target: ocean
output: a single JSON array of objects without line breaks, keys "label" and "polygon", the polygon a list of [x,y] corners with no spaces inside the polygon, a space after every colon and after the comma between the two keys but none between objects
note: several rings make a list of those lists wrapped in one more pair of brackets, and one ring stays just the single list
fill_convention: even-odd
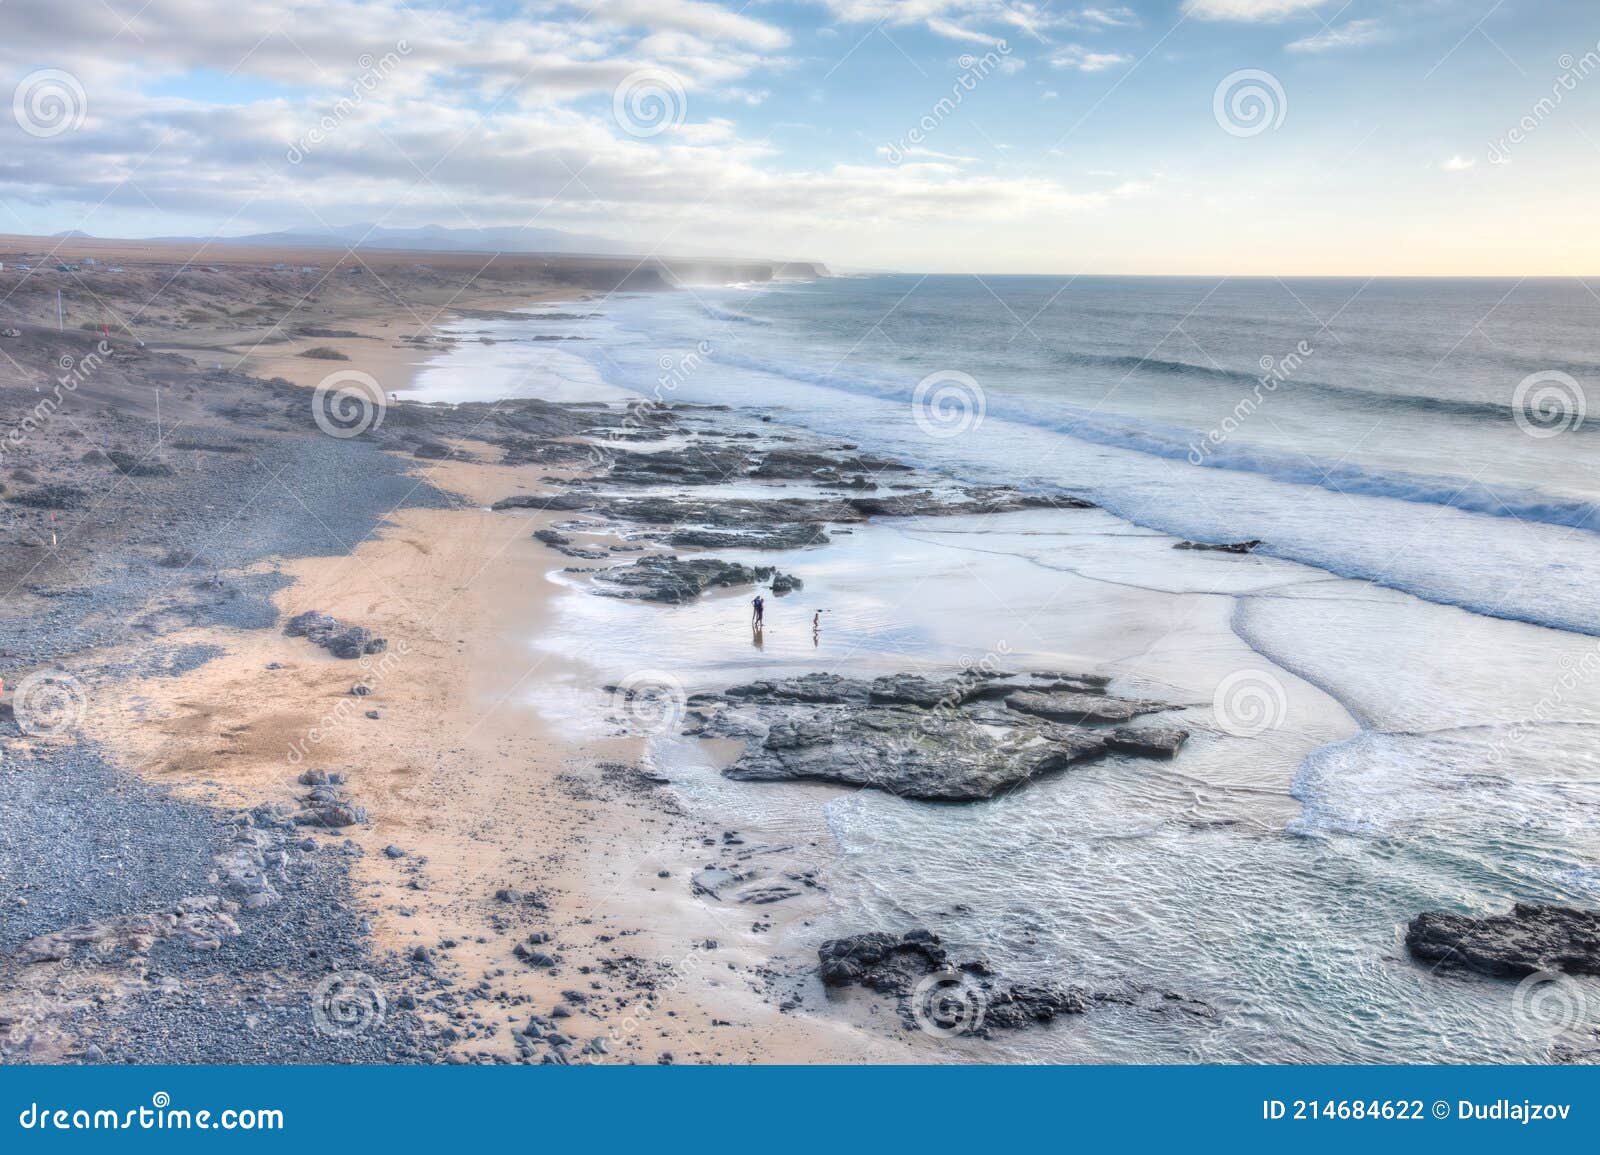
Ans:
[{"label": "ocean", "polygon": [[[760,653],[722,641],[729,601],[659,611],[572,594],[546,646],[596,654],[597,685],[643,665],[671,669],[690,689],[717,688],[755,673],[948,668],[998,650],[1012,666],[1072,661],[1182,704],[1195,739],[1169,768],[1108,758],[987,804],[944,807],[830,788],[727,783],[693,742],[666,735],[655,755],[694,804],[815,846],[827,878],[827,906],[776,945],[798,960],[825,934],[928,924],[1011,975],[1178,990],[1217,1009],[1209,1018],[1145,1007],[1106,1009],[1045,1031],[958,1043],[931,1057],[1130,1062],[1539,1062],[1600,1026],[1600,985],[1593,980],[1517,984],[1436,974],[1405,956],[1403,924],[1422,909],[1503,910],[1513,901],[1600,902],[1600,595],[1600,414],[1586,420],[1587,395],[1600,390],[1600,298],[1580,281],[894,276],[689,288],[573,304],[588,318],[462,323],[500,343],[462,346],[422,374],[420,398],[639,395],[747,409],[963,479],[1087,497],[1100,509],[868,526],[815,551],[760,558],[806,577],[805,612],[829,610],[825,645],[779,631]],[[1263,543],[1246,557],[1173,550],[1180,540]]]}]

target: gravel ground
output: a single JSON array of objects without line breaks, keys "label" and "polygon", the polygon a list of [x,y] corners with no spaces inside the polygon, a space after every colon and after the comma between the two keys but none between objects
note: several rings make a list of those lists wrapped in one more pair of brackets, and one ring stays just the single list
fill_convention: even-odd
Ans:
[{"label": "gravel ground", "polygon": [[[361,909],[350,890],[349,866],[358,848],[336,835],[187,802],[114,766],[81,740],[24,741],[14,719],[0,716],[0,1061],[221,1062],[372,1062],[433,1060],[410,1006],[365,1004],[362,1031],[319,1030],[313,1012],[320,986],[337,973],[369,975],[372,990],[395,992],[417,964],[371,956]],[[272,597],[289,580],[271,569],[242,576],[234,571],[270,559],[347,553],[399,507],[449,507],[455,502],[410,474],[411,463],[369,443],[310,432],[304,392],[221,374],[187,409],[169,402],[167,438],[158,456],[153,418],[123,411],[116,394],[143,388],[135,373],[132,380],[101,380],[95,401],[9,458],[0,550],[0,671],[11,681],[33,670],[62,667],[93,693],[127,679],[179,675],[217,656],[215,647],[162,643],[171,631],[200,624],[259,630],[279,624]],[[60,962],[23,966],[11,955],[35,937],[86,924],[109,926],[177,910],[185,898],[230,894],[222,860],[244,840],[262,859],[275,899],[258,909],[229,907],[239,930],[200,950],[181,936],[76,948]],[[20,500],[53,483],[74,488],[60,509]],[[163,466],[151,476],[126,474],[106,457],[107,450]],[[0,419],[11,425],[32,396],[0,390]],[[155,363],[178,396],[197,396],[165,362]]]}]

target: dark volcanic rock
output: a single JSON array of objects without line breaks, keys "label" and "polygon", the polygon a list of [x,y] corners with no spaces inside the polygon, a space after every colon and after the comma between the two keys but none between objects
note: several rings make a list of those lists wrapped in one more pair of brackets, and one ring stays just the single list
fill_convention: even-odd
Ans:
[{"label": "dark volcanic rock", "polygon": [[901,1019],[908,1029],[919,1026],[941,1036],[972,1034],[984,1037],[993,1028],[1014,1030],[1050,1022],[1059,1016],[1084,1014],[1102,1003],[1140,1006],[1153,1001],[1155,1010],[1173,1006],[1197,1014],[1211,1014],[1211,1008],[1179,995],[1131,987],[1104,992],[1058,983],[1010,983],[995,977],[987,964],[977,960],[954,963],[936,933],[918,928],[900,935],[874,932],[825,941],[819,949],[819,978],[832,989],[861,986],[898,1000]]},{"label": "dark volcanic rock", "polygon": [[138,477],[163,477],[172,476],[174,471],[170,466],[158,460],[143,458],[127,451],[113,450],[106,453],[107,460],[123,475]]},{"label": "dark volcanic rock", "polygon": [[750,458],[745,450],[737,448],[718,448],[701,445],[693,445],[686,448],[649,453],[619,452],[615,454],[608,477],[609,481],[639,484],[715,485],[742,476],[749,470]]},{"label": "dark volcanic rock", "polygon": [[1412,955],[1420,960],[1447,964],[1498,977],[1520,977],[1539,972],[1562,972],[1578,975],[1600,975],[1600,913],[1556,906],[1518,903],[1509,914],[1479,917],[1436,911],[1421,913],[1410,922],[1405,942]]},{"label": "dark volcanic rock", "polygon": [[[1054,715],[1088,722],[1125,721],[1139,714],[1171,708],[1163,704],[1111,697],[1102,691],[1022,689],[1011,674],[970,674],[941,680],[906,673],[882,676],[869,683],[833,674],[815,673],[793,678],[765,680],[692,696],[685,734],[746,739],[745,751],[723,774],[740,781],[814,780],[877,788],[913,799],[963,802],[982,799],[1111,750],[1147,757],[1172,758],[1189,735],[1175,726],[1102,728],[1061,724]],[[989,699],[1005,696],[1008,709],[996,709]]]},{"label": "dark volcanic rock", "polygon": [[1233,543],[1201,543],[1190,541],[1182,541],[1174,544],[1173,549],[1222,552],[1237,554],[1245,554],[1251,552],[1263,543],[1258,538],[1246,541]]},{"label": "dark volcanic rock", "polygon": [[821,703],[868,702],[869,688],[867,683],[837,675],[822,673],[813,673],[790,679],[759,681],[729,688],[725,693],[725,697],[766,703],[781,702]]},{"label": "dark volcanic rock", "polygon": [[39,509],[69,511],[84,509],[88,496],[85,490],[69,485],[50,483],[28,491],[9,496],[7,500],[15,504]]},{"label": "dark volcanic rock", "polygon": [[904,704],[930,709],[940,705],[956,706],[975,697],[979,683],[954,679],[937,681],[913,674],[896,674],[876,678],[870,686],[870,700],[875,704]]},{"label": "dark volcanic rock", "polygon": [[327,649],[337,657],[348,659],[356,659],[369,654],[382,653],[387,647],[386,639],[376,637],[365,627],[347,626],[329,615],[316,611],[308,611],[291,618],[284,628],[284,633],[289,636],[303,636],[315,644]]},{"label": "dark volcanic rock", "polygon": [[1162,703],[1112,697],[1101,693],[1092,693],[1069,689],[1047,689],[1043,690],[1023,690],[1006,697],[1005,702],[1010,709],[1056,721],[1077,722],[1093,721],[1110,722],[1124,722],[1140,715],[1162,711],[1171,708]]},{"label": "dark volcanic rock", "polygon": [[898,936],[882,932],[873,932],[825,941],[819,949],[819,977],[829,987],[865,986],[885,994],[907,996],[920,979],[945,967],[949,958],[937,935],[926,929],[917,929]]},{"label": "dark volcanic rock", "polygon": [[1119,727],[1108,732],[1106,737],[1109,748],[1115,751],[1156,758],[1173,758],[1189,737],[1189,732],[1179,727],[1170,725],[1153,725],[1151,726]]},{"label": "dark volcanic rock", "polygon": [[803,480],[820,477],[828,481],[843,473],[876,473],[894,471],[909,471],[912,467],[892,460],[864,455],[840,456],[797,449],[774,449],[767,452],[751,474],[757,478],[777,480]]},{"label": "dark volcanic rock", "polygon": [[417,458],[431,460],[437,460],[449,458],[452,453],[451,448],[445,443],[433,440],[424,440],[416,445],[412,454]]},{"label": "dark volcanic rock", "polygon": [[608,596],[633,598],[670,604],[692,601],[708,588],[745,586],[764,582],[774,577],[776,571],[771,567],[750,567],[716,558],[679,558],[673,555],[652,555],[639,559],[631,564],[607,570],[596,575],[596,581],[612,588],[597,588],[596,592]]},{"label": "dark volcanic rock", "polygon": [[748,530],[688,529],[674,531],[666,538],[669,545],[681,548],[793,549],[826,543],[831,539],[821,525],[801,523],[783,523]]},{"label": "dark volcanic rock", "polygon": [[959,712],[929,712],[901,706],[884,706],[862,710],[838,710],[774,724],[762,745],[748,750],[723,773],[731,779],[745,781],[817,780],[873,787],[910,798],[945,801],[969,801],[987,798],[1029,780],[1105,752],[1106,738],[1089,731],[1022,721],[1000,734]]}]

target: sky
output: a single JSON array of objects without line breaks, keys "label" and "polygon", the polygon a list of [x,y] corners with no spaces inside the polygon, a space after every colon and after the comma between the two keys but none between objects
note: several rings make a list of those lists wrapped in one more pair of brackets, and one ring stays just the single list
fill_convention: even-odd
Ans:
[{"label": "sky", "polygon": [[1290,275],[1579,275],[1600,273],[1600,5],[1593,0],[937,0],[620,0],[453,3],[347,0],[3,0],[0,4],[0,83],[13,99],[0,120],[0,233],[215,237],[333,225],[557,228],[624,241],[644,252],[713,252],[821,260],[842,268],[945,272]]}]

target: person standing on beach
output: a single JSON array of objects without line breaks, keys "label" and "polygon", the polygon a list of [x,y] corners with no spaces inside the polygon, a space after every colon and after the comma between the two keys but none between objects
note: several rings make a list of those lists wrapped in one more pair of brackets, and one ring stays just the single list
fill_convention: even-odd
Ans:
[{"label": "person standing on beach", "polygon": [[754,597],[752,604],[752,624],[756,629],[760,629],[764,624],[764,598],[759,594]]}]

